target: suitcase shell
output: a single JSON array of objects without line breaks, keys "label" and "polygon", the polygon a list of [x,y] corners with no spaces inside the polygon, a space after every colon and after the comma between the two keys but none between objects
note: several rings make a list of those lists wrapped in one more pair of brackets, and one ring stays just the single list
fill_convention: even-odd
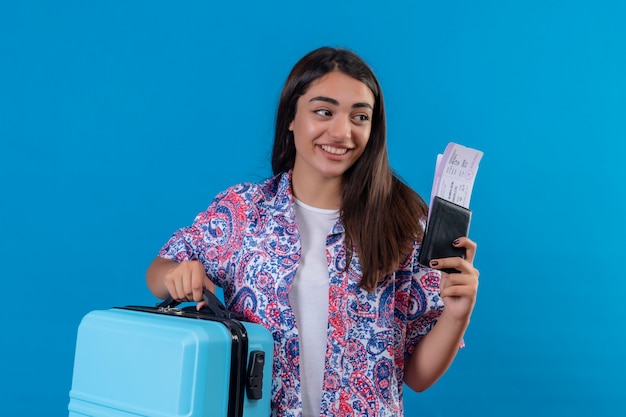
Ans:
[{"label": "suitcase shell", "polygon": [[[155,314],[151,312],[113,308],[108,310],[95,310],[83,317],[78,329],[72,384],[68,408],[70,417],[98,416],[115,417],[159,416],[266,417],[270,415],[273,340],[269,331],[261,325],[229,319],[203,319],[179,317],[175,314]],[[261,399],[251,399],[246,392],[245,381],[240,381],[231,369],[237,357],[232,357],[234,345],[242,344],[231,332],[231,326],[243,328],[247,334],[248,352],[264,352],[264,359],[258,366],[262,370]],[[238,405],[233,404],[233,396],[242,395]],[[242,366],[247,366],[245,353]]]}]

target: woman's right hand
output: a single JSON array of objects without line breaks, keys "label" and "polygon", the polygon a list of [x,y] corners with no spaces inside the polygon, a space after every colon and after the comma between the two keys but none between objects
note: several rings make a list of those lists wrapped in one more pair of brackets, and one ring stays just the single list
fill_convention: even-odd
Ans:
[{"label": "woman's right hand", "polygon": [[207,288],[215,293],[215,286],[208,278],[205,272],[203,265],[197,260],[179,262],[174,266],[165,274],[164,281],[166,287],[172,298],[178,301],[203,301],[203,289]]},{"label": "woman's right hand", "polygon": [[190,301],[202,301],[204,288],[208,289],[212,292],[215,292],[215,285],[210,281],[205,272],[203,265],[197,260],[184,261],[179,263],[172,260],[156,257],[148,269],[146,276],[148,285],[153,294],[162,299],[164,299],[171,296],[174,300],[181,302]]}]

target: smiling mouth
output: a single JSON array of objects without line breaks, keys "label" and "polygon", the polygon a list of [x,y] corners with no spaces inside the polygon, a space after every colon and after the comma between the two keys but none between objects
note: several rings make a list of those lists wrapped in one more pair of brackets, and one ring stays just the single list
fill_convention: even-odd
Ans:
[{"label": "smiling mouth", "polygon": [[340,148],[327,145],[320,145],[320,146],[324,151],[334,155],[344,155],[349,150],[346,148]]}]

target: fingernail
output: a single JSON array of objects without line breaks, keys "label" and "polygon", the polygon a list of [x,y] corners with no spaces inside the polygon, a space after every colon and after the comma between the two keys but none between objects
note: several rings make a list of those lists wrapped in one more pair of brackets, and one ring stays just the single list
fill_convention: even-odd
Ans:
[{"label": "fingernail", "polygon": [[431,266],[437,266],[439,264],[438,261],[434,260],[433,259],[430,263]]},{"label": "fingernail", "polygon": [[460,239],[457,239],[453,241],[453,245],[458,245],[460,243]]}]

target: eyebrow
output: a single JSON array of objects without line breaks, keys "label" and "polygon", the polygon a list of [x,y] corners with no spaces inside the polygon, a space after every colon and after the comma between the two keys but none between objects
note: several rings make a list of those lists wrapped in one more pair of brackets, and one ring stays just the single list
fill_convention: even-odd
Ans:
[{"label": "eyebrow", "polygon": [[[318,101],[328,102],[329,103],[338,106],[339,102],[336,100],[332,98],[324,96],[318,96],[310,99],[309,102]],[[373,109],[371,104],[370,104],[366,102],[357,102],[352,105],[352,108],[366,108]]]}]

